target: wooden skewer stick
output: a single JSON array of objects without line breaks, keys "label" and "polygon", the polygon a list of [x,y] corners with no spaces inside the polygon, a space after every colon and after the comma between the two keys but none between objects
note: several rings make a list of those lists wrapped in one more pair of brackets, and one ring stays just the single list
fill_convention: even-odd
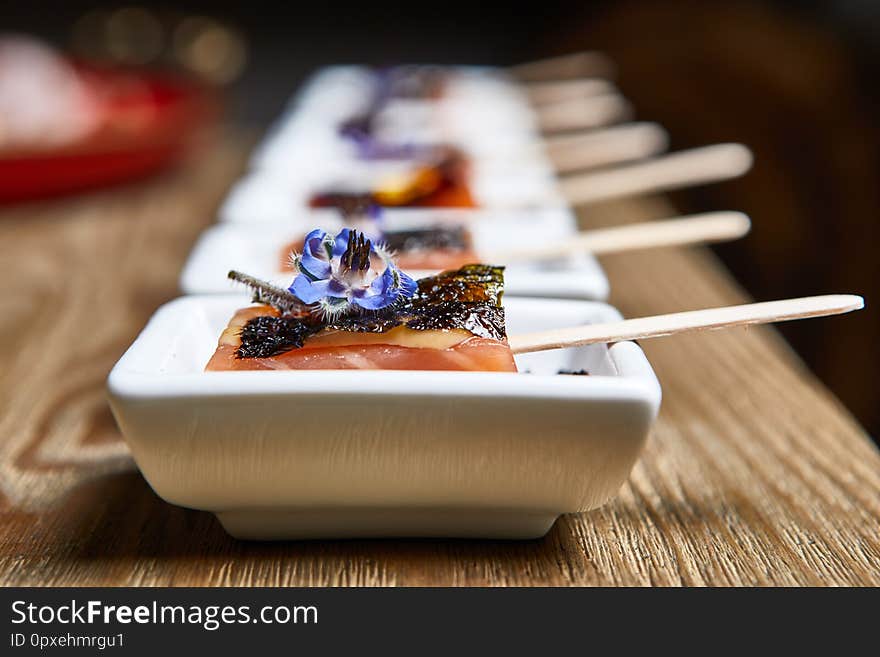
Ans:
[{"label": "wooden skewer stick", "polygon": [[487,262],[506,263],[558,259],[575,253],[590,252],[596,254],[603,254],[669,246],[711,243],[737,239],[748,233],[751,224],[748,216],[739,212],[714,212],[581,232],[562,241],[546,244],[534,244],[526,247],[479,254]]},{"label": "wooden skewer stick", "polygon": [[603,171],[565,176],[560,179],[560,189],[571,204],[578,205],[631,195],[666,191],[694,185],[720,181],[741,176],[751,168],[752,156],[748,148],[740,144],[731,143],[702,147],[661,156],[654,159]]},{"label": "wooden skewer stick", "polygon": [[632,107],[624,97],[617,93],[610,93],[587,97],[575,98],[533,107],[539,130],[543,133],[552,133],[601,127],[630,118],[632,114]]},{"label": "wooden skewer stick", "polygon": [[658,124],[641,122],[626,124],[605,129],[550,137],[544,140],[544,149],[557,172],[563,174],[606,165],[641,159],[656,155],[666,149],[668,142],[667,132]]},{"label": "wooden skewer stick", "polygon": [[516,354],[602,343],[652,338],[702,330],[713,330],[747,325],[771,323],[847,313],[864,307],[863,297],[852,295],[824,295],[708,309],[631,319],[607,323],[578,326],[514,336],[509,337],[510,348]]},{"label": "wooden skewer stick", "polygon": [[614,93],[616,91],[614,85],[607,80],[599,78],[573,78],[575,79],[532,83],[523,85],[522,89],[532,104],[537,106],[580,98],[592,97],[598,95]]},{"label": "wooden skewer stick", "polygon": [[614,77],[615,66],[608,56],[599,52],[585,51],[533,61],[514,66],[508,69],[509,73],[521,81],[526,82],[567,79],[581,77]]}]

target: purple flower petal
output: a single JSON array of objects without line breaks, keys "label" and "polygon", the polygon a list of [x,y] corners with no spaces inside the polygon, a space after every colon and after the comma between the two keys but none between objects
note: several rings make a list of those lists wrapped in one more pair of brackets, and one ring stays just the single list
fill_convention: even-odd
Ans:
[{"label": "purple flower petal", "polygon": [[325,250],[323,247],[323,242],[327,237],[327,233],[320,229],[315,229],[308,233],[304,239],[304,254],[319,259],[327,259]]},{"label": "purple flower petal", "polygon": [[397,270],[400,286],[400,292],[404,297],[410,298],[414,295],[418,288],[418,283],[411,277],[401,270]]},{"label": "purple flower petal", "polygon": [[300,259],[299,266],[300,270],[303,271],[303,275],[310,279],[315,281],[329,279],[331,275],[331,266],[329,262],[320,260],[316,258],[303,254]]},{"label": "purple flower petal", "polygon": [[383,308],[393,304],[401,297],[411,297],[414,293],[417,286],[414,280],[390,264],[381,276],[377,277],[367,289],[356,291],[353,295],[352,302],[363,308],[375,310]]},{"label": "purple flower petal", "polygon": [[331,267],[324,244],[327,237],[326,231],[317,229],[310,232],[304,239],[303,253],[300,259],[299,268],[306,276],[312,280],[321,280],[330,278],[331,274]]},{"label": "purple flower petal", "polygon": [[292,284],[289,288],[289,291],[296,295],[304,304],[312,304],[327,296],[331,296],[329,288],[331,284],[330,280],[311,281],[307,276],[300,274],[294,280]]},{"label": "purple flower petal", "polygon": [[[373,295],[355,296],[351,299],[352,303],[362,308],[370,310],[376,310],[387,307],[396,300],[396,294],[389,300],[386,295]],[[364,294],[365,290],[360,293]]]},{"label": "purple flower petal", "polygon": [[345,251],[347,249],[349,237],[351,230],[350,228],[343,228],[336,236],[334,240],[333,253],[333,257],[340,257]]}]

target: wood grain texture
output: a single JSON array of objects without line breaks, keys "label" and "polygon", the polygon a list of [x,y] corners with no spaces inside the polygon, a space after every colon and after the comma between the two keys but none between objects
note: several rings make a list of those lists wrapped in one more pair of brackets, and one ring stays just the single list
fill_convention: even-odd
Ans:
[{"label": "wood grain texture", "polygon": [[[103,390],[106,373],[156,307],[176,294],[176,279],[189,248],[243,163],[244,142],[227,138],[186,170],[140,185],[61,202],[0,212],[0,338],[0,585],[782,585],[880,585],[880,455],[847,412],[805,368],[773,329],[763,327],[648,341],[644,345],[664,388],[664,407],[646,450],[617,500],[591,513],[561,517],[546,538],[536,541],[343,541],[266,544],[238,542],[226,536],[212,515],[171,506],[156,497],[134,467],[109,414]],[[669,249],[605,257],[616,304],[629,316],[678,311],[749,300],[706,250]],[[675,212],[662,200],[650,199],[592,207],[586,216],[592,226],[670,216]],[[845,322],[845,317],[813,321]]]}]

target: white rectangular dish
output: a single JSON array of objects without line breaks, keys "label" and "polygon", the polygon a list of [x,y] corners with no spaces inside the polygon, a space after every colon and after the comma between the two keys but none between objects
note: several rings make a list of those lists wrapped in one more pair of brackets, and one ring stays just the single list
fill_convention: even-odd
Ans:
[{"label": "white rectangular dish", "polygon": [[[457,146],[478,166],[515,162],[521,170],[539,161],[542,171],[547,169],[546,157],[539,139],[534,114],[527,100],[520,90],[491,69],[468,67],[446,68],[448,79],[441,99],[387,99],[373,118],[373,135],[382,142],[411,145],[446,144]],[[321,166],[326,162],[358,166],[355,144],[340,135],[340,125],[346,120],[361,114],[369,109],[377,78],[376,72],[364,67],[343,66],[324,69],[316,74],[275,123],[252,157],[253,167],[285,170]]]},{"label": "white rectangular dish", "polygon": [[[535,129],[533,113],[521,91],[491,69],[471,67],[447,68],[449,81],[442,100],[392,99],[373,120],[374,135],[384,142],[411,147],[444,144],[456,146],[468,157],[467,187],[478,209],[564,208],[566,204],[557,187],[555,171],[546,156]],[[340,134],[341,123],[369,109],[377,73],[365,67],[345,66],[320,70],[294,100],[257,149],[252,160],[254,168],[234,186],[219,212],[223,221],[283,221],[308,210],[315,195],[327,191],[365,193],[386,187],[388,180],[399,180],[401,173],[419,168],[417,160],[365,159],[359,156],[357,144]]]},{"label": "white rectangular dish", "polygon": [[[412,101],[392,103],[375,118],[374,135],[380,141],[399,144],[420,145],[444,143],[457,146],[474,158],[506,156],[527,152],[527,147],[541,145],[533,122],[522,120],[500,120],[495,113],[485,117],[477,108],[469,113],[459,110],[455,112],[441,108],[427,110],[414,106]],[[295,114],[283,117],[269,133],[265,142],[255,153],[253,164],[259,167],[286,166],[296,159],[296,155],[313,159],[321,157],[328,159],[341,155],[354,156],[356,151],[351,142],[341,135],[339,128],[345,117],[334,121],[325,116],[303,115],[299,109]]]},{"label": "white rectangular dish", "polygon": [[[626,342],[517,356],[520,373],[397,371],[291,371],[203,372],[229,316],[243,303],[240,296],[182,297],[160,308],[111,373],[107,382],[112,409],[140,469],[154,490],[169,503],[213,512],[233,536],[254,539],[413,536],[532,538],[545,534],[560,514],[590,510],[604,503],[616,493],[634,465],[658,411],[661,387],[639,346]],[[509,334],[620,318],[614,308],[598,303],[510,297],[505,303]],[[590,371],[590,376],[559,375],[559,369]]]},{"label": "white rectangular dish", "polygon": [[[343,228],[343,221],[333,212],[314,211],[305,217],[282,222],[261,224],[223,223],[205,230],[194,247],[181,275],[180,287],[183,294],[214,294],[241,291],[225,277],[230,269],[242,271],[287,288],[294,274],[281,268],[283,247],[303,238],[311,230],[318,227],[334,233]],[[427,210],[385,211],[383,223],[387,231],[436,225],[462,224],[467,227],[477,254],[530,246],[538,235],[543,242],[562,241],[572,233],[574,219],[568,212],[553,210],[518,212],[470,212]],[[511,264],[505,270],[505,290],[507,295],[602,300],[608,297],[609,283],[598,261],[590,254],[579,254],[560,261]],[[433,274],[437,271],[406,270],[414,279]]]},{"label": "white rectangular dish", "polygon": [[[248,173],[234,185],[218,212],[220,221],[247,222],[271,222],[288,221],[311,210],[309,202],[315,194],[328,191],[361,193],[370,190],[371,175],[360,176],[359,170],[348,168],[341,172],[317,167],[307,172],[256,170]],[[567,207],[558,190],[554,176],[537,171],[516,170],[480,176],[479,171],[469,179],[469,190],[478,206],[475,210],[517,210],[551,208],[563,209]]]},{"label": "white rectangular dish", "polygon": [[[443,88],[440,96],[427,98],[395,96],[382,98],[380,122],[394,122],[396,114],[405,121],[401,126],[423,124],[428,115],[435,114],[452,130],[468,129],[467,123],[474,124],[490,133],[513,129],[531,129],[535,128],[534,117],[529,100],[520,87],[494,69],[471,67],[432,67],[443,72]],[[366,113],[372,109],[381,85],[382,72],[362,66],[337,66],[319,69],[291,100],[275,127],[282,128],[294,119],[305,119],[316,125],[335,125],[341,120]]]},{"label": "white rectangular dish", "polygon": [[[442,118],[435,121],[426,119],[417,125],[407,125],[398,120],[394,123],[377,128],[376,137],[381,143],[403,145],[411,148],[442,144],[457,147],[477,167],[496,166],[549,167],[543,143],[532,130],[524,126],[490,130],[480,126],[479,122],[462,123],[461,128],[453,129]],[[311,166],[323,166],[327,163],[362,167],[365,161],[358,157],[358,149],[354,142],[339,135],[339,125],[316,120],[296,114],[270,130],[253,155],[252,164],[255,169],[294,170]]]}]

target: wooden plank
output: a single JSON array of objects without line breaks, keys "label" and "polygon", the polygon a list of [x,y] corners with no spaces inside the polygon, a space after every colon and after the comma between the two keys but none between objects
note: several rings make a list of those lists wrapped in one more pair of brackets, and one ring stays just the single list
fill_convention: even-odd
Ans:
[{"label": "wooden plank", "polygon": [[[158,499],[134,468],[106,406],[103,389],[106,374],[157,305],[174,296],[178,272],[199,229],[208,224],[223,192],[242,166],[245,142],[227,138],[190,168],[145,184],[60,202],[0,212],[0,290],[3,300],[0,339],[0,585],[595,585],[880,584],[880,455],[848,413],[806,369],[773,329],[762,327],[645,341],[645,348],[664,386],[662,414],[644,455],[617,499],[593,513],[563,517],[544,540],[524,542],[446,541],[346,541],[267,544],[238,542],[228,537],[210,514],[177,508]],[[668,249],[605,257],[615,302],[628,316],[668,312],[749,301],[707,250]],[[585,214],[591,226],[674,215],[664,201],[652,199],[600,205]],[[846,317],[813,321],[844,322]]]}]

